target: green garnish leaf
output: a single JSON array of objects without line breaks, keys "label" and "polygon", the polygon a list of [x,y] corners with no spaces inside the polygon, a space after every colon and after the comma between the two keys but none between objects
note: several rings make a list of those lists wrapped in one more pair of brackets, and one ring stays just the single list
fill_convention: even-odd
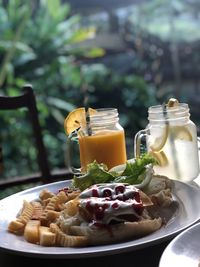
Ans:
[{"label": "green garnish leaf", "polygon": [[151,163],[152,165],[156,164],[156,162],[154,158],[149,154],[145,153],[147,154],[144,154],[139,158],[136,159],[134,163],[130,163],[128,162],[126,163],[126,167],[122,174],[121,173],[121,177],[118,177],[114,180],[117,182],[122,182],[132,184],[138,184],[142,182],[144,178],[145,169],[145,165],[146,166]]},{"label": "green garnish leaf", "polygon": [[110,173],[109,173],[105,164],[99,164],[95,161],[92,163],[88,164],[87,168],[87,172],[85,174],[78,176],[74,175],[73,181],[72,182],[73,186],[79,188],[81,191],[85,189],[94,184],[103,183],[108,183],[114,180],[115,177]]},{"label": "green garnish leaf", "polygon": [[87,188],[94,184],[118,182],[132,184],[142,184],[146,177],[145,173],[146,169],[145,167],[149,164],[155,164],[156,162],[152,156],[148,154],[144,154],[139,158],[137,159],[133,162],[127,162],[126,165],[125,170],[121,173],[120,174],[116,172],[109,172],[106,165],[104,164],[99,164],[95,161],[92,163],[88,164],[87,171],[87,172],[81,175],[74,175],[72,182],[72,185],[77,188],[78,188],[82,191]]}]

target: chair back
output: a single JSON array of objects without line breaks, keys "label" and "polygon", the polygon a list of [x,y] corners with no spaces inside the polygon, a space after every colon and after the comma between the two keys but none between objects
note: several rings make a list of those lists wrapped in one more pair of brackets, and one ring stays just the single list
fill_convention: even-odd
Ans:
[{"label": "chair back", "polygon": [[[4,188],[10,185],[15,185],[30,182],[40,181],[43,183],[48,183],[57,180],[64,179],[68,179],[72,177],[72,172],[68,169],[62,170],[54,172],[50,170],[49,164],[47,156],[47,152],[43,141],[42,130],[39,122],[38,113],[35,96],[33,90],[32,85],[26,84],[23,88],[23,92],[21,95],[13,97],[4,96],[0,96],[0,110],[13,110],[23,108],[27,108],[29,115],[30,121],[32,126],[32,130],[36,148],[37,150],[37,160],[40,172],[40,173],[30,175],[30,176],[17,177],[4,180],[5,179],[0,179],[0,188]],[[2,159],[2,152],[1,154],[1,159]],[[2,164],[2,160],[0,162]]]}]

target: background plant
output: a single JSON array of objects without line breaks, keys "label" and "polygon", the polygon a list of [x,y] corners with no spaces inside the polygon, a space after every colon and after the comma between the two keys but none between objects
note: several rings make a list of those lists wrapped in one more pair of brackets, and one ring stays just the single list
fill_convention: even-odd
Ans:
[{"label": "background plant", "polygon": [[[147,106],[156,103],[155,90],[154,86],[146,83],[140,75],[128,74],[121,74],[110,69],[102,64],[86,64],[83,59],[94,58],[104,55],[105,51],[97,47],[86,49],[76,45],[94,34],[96,28],[92,27],[82,28],[80,15],[71,15],[69,4],[61,4],[60,0],[27,1],[18,0],[14,1],[7,1],[6,5],[0,0],[0,32],[1,36],[0,45],[0,93],[10,96],[20,94],[22,86],[26,83],[32,83],[36,96],[40,122],[43,129],[45,143],[48,150],[49,160],[54,169],[66,166],[65,155],[67,150],[66,143],[66,137],[63,127],[63,122],[68,113],[76,107],[83,106],[86,90],[89,97],[89,105],[93,107],[117,107],[120,114],[120,120],[126,131],[128,154],[133,156],[133,137],[136,131],[144,127],[147,122]],[[32,162],[36,155],[34,144],[31,139],[31,131],[30,126],[26,120],[26,114],[23,110],[13,116],[10,112],[0,112],[0,122],[1,126],[0,133],[3,150],[5,172],[2,177],[29,173],[38,169]],[[71,164],[79,167],[79,160],[77,146],[73,145],[71,151]]]}]

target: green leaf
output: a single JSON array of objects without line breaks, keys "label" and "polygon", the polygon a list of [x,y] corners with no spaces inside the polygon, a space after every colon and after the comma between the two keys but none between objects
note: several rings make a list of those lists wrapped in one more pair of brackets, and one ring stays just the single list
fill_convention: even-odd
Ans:
[{"label": "green leaf", "polygon": [[47,99],[47,103],[51,105],[60,109],[62,109],[69,112],[73,110],[74,108],[75,110],[75,105],[71,104],[71,103],[55,97],[48,97]]},{"label": "green leaf", "polygon": [[91,58],[101,57],[105,55],[105,50],[101,48],[92,48],[94,49],[90,49],[88,52],[84,53],[86,57]]},{"label": "green leaf", "polygon": [[51,16],[55,18],[57,17],[57,10],[59,10],[61,6],[60,0],[46,0],[47,7]]},{"label": "green leaf", "polygon": [[53,108],[51,108],[50,111],[52,115],[59,124],[63,125],[64,123],[64,119],[65,119],[61,112],[57,109]]},{"label": "green leaf", "polygon": [[[126,163],[126,167],[122,174],[119,175],[117,172],[109,172],[105,164],[98,164],[95,160],[94,162],[87,165],[87,170],[85,174],[77,176],[75,175],[73,179],[73,185],[81,190],[83,190],[94,184],[102,183],[119,182],[124,183],[135,184],[139,185],[143,183],[144,179],[146,178],[145,173],[146,169],[145,166],[151,163],[154,164],[155,162],[154,158],[150,155],[149,154],[145,154],[140,158],[134,160],[136,161],[132,162],[128,162]],[[149,181],[152,176],[147,178]]]},{"label": "green leaf", "polygon": [[7,89],[8,95],[11,96],[15,96],[19,95],[19,90],[15,88],[10,87],[10,88]]},{"label": "green leaf", "polygon": [[143,176],[143,175],[145,171],[145,166],[151,163],[151,164],[155,164],[156,162],[154,158],[149,154],[143,154],[141,157],[136,159],[134,163],[130,162],[131,163],[127,162],[126,167],[121,176],[116,179],[117,182],[121,182],[133,184],[141,183],[144,177]]},{"label": "green leaf", "polygon": [[75,30],[72,28],[76,25],[77,28],[77,23],[79,23],[81,18],[79,15],[74,15],[68,18],[68,19],[64,21],[59,23],[57,26],[58,32],[61,33],[67,33],[69,31]]},{"label": "green leaf", "polygon": [[106,166],[103,164],[98,164],[95,160],[93,163],[89,164],[88,165],[87,169],[87,173],[83,175],[79,176],[77,176],[75,175],[72,182],[73,186],[74,186],[80,189],[81,191],[85,189],[94,184],[111,182],[114,178],[114,176],[110,173],[107,170]]},{"label": "green leaf", "polygon": [[72,43],[82,42],[83,41],[94,36],[95,32],[95,28],[90,27],[92,28],[86,29],[82,28],[75,32],[75,33],[71,40]]},{"label": "green leaf", "polygon": [[27,53],[32,53],[30,54],[35,55],[33,50],[30,46],[26,44],[21,42],[17,42],[13,43],[13,41],[8,40],[4,41],[6,40],[1,40],[0,43],[0,49],[3,50],[7,51],[8,50],[13,48],[13,46],[16,50],[17,51]]},{"label": "green leaf", "polygon": [[59,20],[66,18],[67,14],[68,15],[70,11],[70,6],[67,4],[62,4],[60,0],[47,0],[45,1],[50,15],[55,19],[61,19]]}]

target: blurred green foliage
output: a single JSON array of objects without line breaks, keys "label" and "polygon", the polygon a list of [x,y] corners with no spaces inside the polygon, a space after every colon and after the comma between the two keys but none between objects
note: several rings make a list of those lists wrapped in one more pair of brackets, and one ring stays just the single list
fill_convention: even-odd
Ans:
[{"label": "blurred green foliage", "polygon": [[[43,131],[45,144],[48,150],[49,160],[53,168],[59,168],[66,165],[65,155],[67,150],[66,137],[63,127],[64,119],[71,110],[84,105],[85,91],[88,95],[88,105],[92,107],[115,107],[119,109],[121,123],[125,129],[127,139],[128,155],[133,157],[133,135],[147,124],[147,107],[156,103],[155,90],[153,86],[146,83],[142,77],[133,74],[125,75],[112,71],[102,64],[85,64],[83,58],[94,58],[104,55],[103,49],[96,47],[88,49],[84,49],[76,44],[88,38],[94,33],[95,29],[91,27],[87,28],[82,28],[80,15],[71,15],[69,4],[61,4],[61,0],[26,1],[20,0],[8,1],[6,5],[0,0],[0,33],[1,37],[0,44],[0,94],[12,96],[20,94],[22,86],[26,83],[32,83],[36,97],[40,121]],[[16,113],[0,111],[0,136],[3,149],[4,165],[5,172],[2,177],[29,173],[37,170],[37,164],[33,164],[36,154],[32,139],[30,126],[26,120],[26,112],[23,110]],[[77,145],[71,145],[71,165],[79,167],[79,157]]]}]

